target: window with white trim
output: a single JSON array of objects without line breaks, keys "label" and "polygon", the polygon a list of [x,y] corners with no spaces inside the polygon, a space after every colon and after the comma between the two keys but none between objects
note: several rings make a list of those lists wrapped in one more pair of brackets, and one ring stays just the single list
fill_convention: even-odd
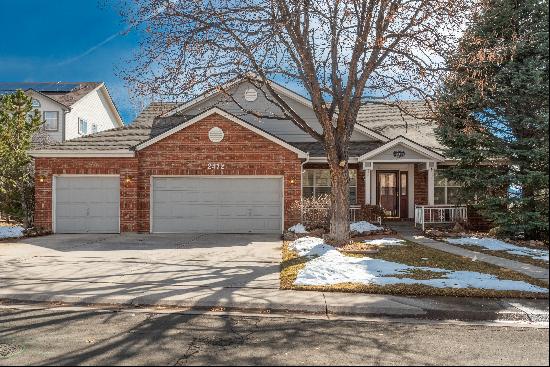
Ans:
[{"label": "window with white trim", "polygon": [[88,131],[88,124],[86,120],[82,119],[79,118],[78,123],[78,134],[82,135],[86,135]]},{"label": "window with white trim", "polygon": [[[331,178],[329,169],[305,169],[304,171],[302,183],[302,192],[304,198],[318,197],[325,194],[330,194],[331,190]],[[357,204],[357,169],[349,169],[350,183],[349,187],[350,199],[350,204]]]},{"label": "window with white trim", "polygon": [[59,112],[57,111],[44,111],[43,113],[44,125],[44,129],[47,131],[58,131],[59,127]]},{"label": "window with white trim", "polygon": [[435,180],[434,187],[434,204],[443,204],[452,205],[459,204],[459,194],[462,187],[460,184],[454,181],[447,178],[443,177],[441,170],[436,170],[434,180]]}]

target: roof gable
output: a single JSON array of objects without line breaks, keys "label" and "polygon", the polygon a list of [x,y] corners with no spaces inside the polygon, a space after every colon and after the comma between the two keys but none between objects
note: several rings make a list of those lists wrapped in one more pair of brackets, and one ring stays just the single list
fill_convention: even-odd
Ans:
[{"label": "roof gable", "polygon": [[[212,100],[223,95],[224,91],[231,91],[232,98],[224,102],[234,102],[233,98],[239,99],[236,95],[241,85],[248,82],[248,78],[244,77],[235,79],[223,85],[219,88],[215,88],[185,103],[179,105],[161,115],[161,117],[173,116],[182,113],[187,113],[192,115],[198,113],[199,106],[207,105],[209,108],[215,105]],[[289,105],[307,121],[317,131],[322,129],[315,116],[311,101],[303,96],[273,81],[268,81],[271,87],[284,98],[287,98]],[[385,142],[390,140],[388,137],[367,127],[360,124],[356,124],[354,134],[366,137],[373,140]],[[284,125],[285,121],[278,120],[276,127],[272,124],[269,130],[273,134],[280,136],[286,141],[300,141],[305,140],[289,139],[279,129],[285,130]],[[252,108],[269,116],[268,110],[274,105],[270,102],[266,105],[264,101],[253,103],[260,103]],[[242,111],[240,105],[237,112],[233,107],[218,103],[225,110],[237,114]],[[297,127],[288,120],[289,124],[313,141],[314,139],[305,132]],[[259,101],[265,98],[258,98]],[[269,118],[265,118],[264,120],[269,120]]]},{"label": "roof gable", "polygon": [[433,161],[444,161],[445,157],[438,153],[402,136],[400,136],[383,145],[359,157],[359,161],[375,160],[378,161],[406,162]]},{"label": "roof gable", "polygon": [[195,123],[199,122],[205,118],[214,114],[217,114],[252,131],[261,136],[282,146],[287,149],[296,153],[301,158],[306,158],[308,154],[299,149],[276,137],[263,130],[262,130],[231,114],[217,107],[214,107],[162,133],[135,146],[135,150],[140,150],[145,148]]}]

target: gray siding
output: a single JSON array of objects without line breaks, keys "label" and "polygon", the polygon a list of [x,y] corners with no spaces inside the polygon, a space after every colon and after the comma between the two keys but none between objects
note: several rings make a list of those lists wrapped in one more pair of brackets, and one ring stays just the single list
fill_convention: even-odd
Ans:
[{"label": "gray siding", "polygon": [[[288,142],[302,142],[315,141],[310,135],[300,129],[289,121],[285,121],[274,119],[262,119],[260,120],[253,116],[245,113],[241,109],[231,98],[223,94],[216,94],[208,99],[200,102],[181,112],[190,115],[195,115],[205,111],[212,107],[218,107]],[[231,89],[230,92],[235,100],[241,105],[247,109],[256,111],[264,115],[282,115],[280,109],[275,105],[266,99],[262,92],[258,90],[258,98],[253,102],[249,102],[244,99],[244,95],[246,90],[253,87],[249,82],[243,82]],[[293,99],[283,96],[289,105],[317,131],[321,132],[321,127],[312,109]],[[354,132],[351,141],[372,141],[373,139],[358,132]]]}]

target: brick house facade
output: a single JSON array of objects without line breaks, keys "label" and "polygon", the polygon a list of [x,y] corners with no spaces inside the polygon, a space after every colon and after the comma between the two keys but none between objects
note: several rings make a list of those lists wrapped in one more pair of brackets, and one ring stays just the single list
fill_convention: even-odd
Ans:
[{"label": "brick house facade", "polygon": [[[295,153],[219,115],[215,114],[137,152],[135,158],[36,158],[36,198],[35,225],[52,231],[52,184],[54,175],[120,175],[120,232],[149,232],[150,204],[150,179],[152,175],[181,176],[214,176],[218,175],[235,176],[284,176],[284,222],[285,228],[297,222],[300,218],[293,218],[290,209],[291,204],[301,198],[301,161]],[[225,133],[225,139],[219,143],[212,143],[208,138],[208,131],[214,127],[220,127]],[[220,162],[226,162],[223,171],[208,169],[208,162]]]},{"label": "brick house facade", "polygon": [[[300,221],[299,214],[290,207],[303,198],[330,192],[330,182],[324,147],[290,122],[279,119],[259,119],[244,112],[233,100],[267,114],[276,112],[259,93],[249,93],[254,86],[242,82],[226,88],[233,94],[229,102],[216,91],[184,104],[172,103],[153,103],[130,125],[43,147],[30,152],[36,163],[36,199],[35,224],[53,232],[80,233],[211,231],[222,233],[259,233],[263,229],[278,233]],[[437,166],[447,164],[433,138],[433,126],[421,121],[416,129],[411,121],[404,125],[401,111],[373,105],[360,112],[356,126],[350,140],[348,166],[353,175],[350,196],[352,206],[379,205],[389,217],[413,220],[416,206],[437,204],[435,192],[448,192],[434,186]],[[317,123],[308,101],[283,87],[280,92],[313,127]],[[366,126],[380,124],[375,131]],[[258,97],[253,101],[244,98],[251,95]]]}]

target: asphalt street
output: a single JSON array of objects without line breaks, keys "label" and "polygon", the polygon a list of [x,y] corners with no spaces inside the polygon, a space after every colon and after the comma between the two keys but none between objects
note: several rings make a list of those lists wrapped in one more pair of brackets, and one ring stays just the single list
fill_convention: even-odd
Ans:
[{"label": "asphalt street", "polygon": [[44,308],[4,304],[0,309],[0,365],[218,365],[222,364],[271,365],[347,365],[351,364],[374,365],[548,365],[549,334],[547,328],[422,322],[307,319],[293,316],[249,315],[184,314],[180,313],[130,309],[114,311],[85,308]]}]

